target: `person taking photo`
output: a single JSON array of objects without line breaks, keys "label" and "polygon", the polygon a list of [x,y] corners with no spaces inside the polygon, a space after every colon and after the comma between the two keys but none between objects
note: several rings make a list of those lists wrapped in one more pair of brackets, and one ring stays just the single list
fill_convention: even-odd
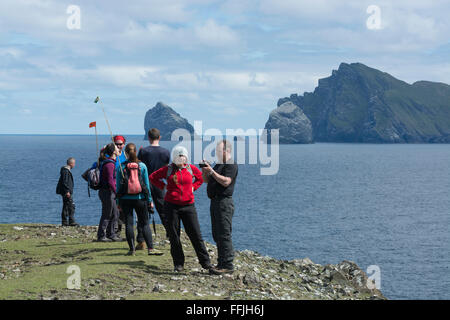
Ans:
[{"label": "person taking photo", "polygon": [[218,275],[228,273],[233,273],[234,269],[233,263],[234,255],[232,240],[232,219],[234,212],[234,203],[232,197],[236,180],[238,173],[238,165],[232,161],[232,147],[230,142],[226,140],[221,140],[216,147],[217,164],[212,168],[207,161],[203,161],[205,165],[202,169],[203,180],[208,184],[207,189],[208,198],[211,199],[210,210],[213,240],[216,242],[218,253],[218,264],[214,268],[210,269],[210,273]]}]

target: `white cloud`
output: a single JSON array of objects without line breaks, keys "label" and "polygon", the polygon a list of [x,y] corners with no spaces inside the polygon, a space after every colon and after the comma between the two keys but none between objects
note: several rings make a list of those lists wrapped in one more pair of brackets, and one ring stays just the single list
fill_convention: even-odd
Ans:
[{"label": "white cloud", "polygon": [[[450,21],[447,16],[450,9],[450,2],[441,0],[435,1],[401,0],[395,1],[382,0],[374,2],[370,0],[355,0],[351,1],[331,0],[287,0],[283,1],[271,0],[260,0],[258,7],[260,12],[267,20],[261,20],[275,26],[275,32],[270,33],[276,36],[278,41],[286,43],[310,42],[316,47],[348,49],[358,53],[388,54],[395,53],[419,53],[436,48],[448,42],[448,34],[450,34]],[[370,15],[366,11],[369,5],[377,4],[381,11],[381,30],[367,30],[366,22]],[[306,46],[302,46],[301,53],[325,53],[327,52]],[[276,29],[281,26],[281,31]]]},{"label": "white cloud", "polygon": [[225,47],[239,45],[239,35],[227,26],[221,25],[211,19],[209,19],[203,23],[198,23],[192,26],[176,27],[177,28],[162,24],[148,23],[145,28],[140,28],[135,25],[132,32],[125,32],[121,38],[122,41],[126,43],[136,38],[143,46],[154,46],[158,47],[171,46],[184,49],[200,49],[206,47]]},{"label": "white cloud", "polygon": [[[329,75],[342,62],[360,62],[390,73],[399,78],[411,82],[423,79],[450,83],[450,69],[443,48],[449,41],[450,21],[447,17],[450,7],[448,1],[438,0],[431,2],[415,0],[379,1],[363,0],[344,1],[338,0],[245,0],[137,0],[127,3],[117,0],[102,3],[85,0],[76,1],[81,9],[82,29],[71,31],[66,28],[68,3],[52,0],[2,0],[0,4],[0,88],[8,97],[8,106],[14,106],[14,113],[30,111],[36,116],[47,105],[63,105],[68,101],[84,101],[97,92],[108,92],[112,104],[117,104],[112,116],[126,118],[160,99],[191,112],[203,108],[217,109],[216,113],[241,119],[237,125],[244,127],[247,123],[266,120],[267,112],[274,108],[278,98],[315,89],[318,79]],[[366,28],[367,8],[371,3],[381,7],[382,30],[373,31]],[[136,110],[120,109],[129,97],[130,105],[139,106]],[[53,99],[55,92],[59,92],[57,104]]]},{"label": "white cloud", "polygon": [[195,35],[199,42],[204,45],[217,46],[221,47],[224,46],[234,45],[239,42],[239,38],[236,32],[232,30],[227,26],[219,25],[212,19],[208,19],[204,24],[196,26],[194,29]]},{"label": "white cloud", "polygon": [[31,115],[33,113],[31,109],[22,109],[18,111],[20,112],[19,113],[23,115]]}]

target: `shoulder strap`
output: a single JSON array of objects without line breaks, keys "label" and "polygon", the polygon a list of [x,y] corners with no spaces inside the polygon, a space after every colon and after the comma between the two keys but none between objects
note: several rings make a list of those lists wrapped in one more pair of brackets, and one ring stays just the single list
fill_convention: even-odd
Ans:
[{"label": "shoulder strap", "polygon": [[166,165],[168,166],[168,170],[166,176],[166,180],[168,179],[174,170],[173,165],[171,164]]},{"label": "shoulder strap", "polygon": [[107,163],[114,163],[116,162],[110,159],[106,159],[102,161],[101,162],[99,167],[101,168],[102,167]]},{"label": "shoulder strap", "polygon": [[186,169],[187,167],[188,172],[190,173],[193,178],[194,176],[193,171],[190,165],[191,164],[187,164]]},{"label": "shoulder strap", "polygon": [[186,168],[189,173],[190,173],[192,177],[192,181],[193,183],[196,179],[193,173],[193,171],[190,165],[191,164],[187,164]]},{"label": "shoulder strap", "polygon": [[[169,164],[168,166],[168,170],[166,176],[166,181],[170,176],[176,169],[175,169],[173,164]],[[186,169],[191,175],[194,182],[195,177],[192,170],[191,166],[188,163],[186,167]]]}]

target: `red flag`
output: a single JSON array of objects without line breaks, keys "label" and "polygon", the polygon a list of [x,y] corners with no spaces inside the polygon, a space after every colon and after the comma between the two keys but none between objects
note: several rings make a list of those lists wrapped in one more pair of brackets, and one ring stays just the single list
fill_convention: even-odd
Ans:
[{"label": "red flag", "polygon": [[89,124],[89,128],[96,127],[96,122],[92,122]]}]

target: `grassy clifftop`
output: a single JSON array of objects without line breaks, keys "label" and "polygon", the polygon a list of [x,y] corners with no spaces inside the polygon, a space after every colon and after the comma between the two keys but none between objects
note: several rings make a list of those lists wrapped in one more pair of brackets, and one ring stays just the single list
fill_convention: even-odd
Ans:
[{"label": "grassy clifftop", "polygon": [[[182,240],[186,257],[185,272],[179,273],[173,272],[169,242],[162,238],[163,232],[162,226],[157,225],[156,247],[164,252],[164,256],[148,256],[145,251],[137,251],[136,256],[126,256],[128,249],[127,242],[103,243],[92,242],[96,237],[97,227],[87,226],[76,228],[70,228],[53,225],[30,224],[0,225],[0,299],[179,299],[385,299],[379,290],[369,288],[367,275],[352,262],[344,261],[337,265],[320,266],[307,258],[299,260],[285,261],[273,259],[248,250],[237,251],[235,262],[236,271],[232,275],[212,276],[200,267],[192,247],[186,235],[182,231]],[[67,279],[74,276],[69,266],[80,268],[80,289],[67,289]],[[216,247],[208,243],[207,247],[211,255],[212,261],[216,261]]]}]

